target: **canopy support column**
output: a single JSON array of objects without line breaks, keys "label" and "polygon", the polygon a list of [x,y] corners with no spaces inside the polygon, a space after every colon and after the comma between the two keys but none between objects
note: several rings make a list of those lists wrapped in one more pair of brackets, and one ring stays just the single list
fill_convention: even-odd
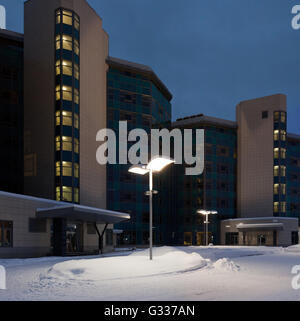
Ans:
[{"label": "canopy support column", "polygon": [[99,254],[103,254],[103,238],[109,224],[107,222],[102,232],[101,234],[98,228],[97,223],[94,223],[94,226],[98,235],[99,239]]}]

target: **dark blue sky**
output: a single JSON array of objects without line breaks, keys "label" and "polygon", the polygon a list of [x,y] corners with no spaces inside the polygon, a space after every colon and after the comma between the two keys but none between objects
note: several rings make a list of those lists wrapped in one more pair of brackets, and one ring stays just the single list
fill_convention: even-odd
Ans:
[{"label": "dark blue sky", "polygon": [[[239,101],[276,93],[283,93],[288,95],[289,131],[300,134],[300,30],[296,31],[291,28],[291,10],[294,5],[300,4],[300,0],[152,0],[87,0],[103,19],[104,27],[110,36],[110,55],[145,64],[151,66],[173,94],[173,119],[199,113],[235,120],[235,106]],[[0,4],[6,5],[8,17],[7,28],[23,32],[23,15],[22,0],[0,0]]]}]

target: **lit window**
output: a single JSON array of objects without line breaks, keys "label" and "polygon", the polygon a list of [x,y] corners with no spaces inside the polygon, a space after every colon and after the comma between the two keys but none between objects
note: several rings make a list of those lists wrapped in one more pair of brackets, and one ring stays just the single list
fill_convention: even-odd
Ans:
[{"label": "lit window", "polygon": [[62,149],[61,146],[61,140],[59,136],[57,137],[56,138],[56,150],[59,151],[63,150],[64,151],[72,151],[72,137],[68,137],[64,136],[62,138]]},{"label": "lit window", "polygon": [[58,86],[60,85],[56,86],[56,100],[60,100],[61,95],[60,94],[60,86]]},{"label": "lit window", "polygon": [[63,97],[62,95],[63,100],[70,101],[72,101],[72,87],[68,86],[63,86],[62,89],[63,92],[62,93]]},{"label": "lit window", "polygon": [[279,202],[274,202],[274,212],[277,213],[279,212]]},{"label": "lit window", "polygon": [[79,79],[79,67],[75,62],[74,67],[74,76],[78,81]]},{"label": "lit window", "polygon": [[286,202],[281,202],[281,212],[284,213],[286,212]]},{"label": "lit window", "polygon": [[74,201],[75,203],[79,203],[79,190],[80,189],[76,188],[74,190]]},{"label": "lit window", "polygon": [[277,159],[279,158],[279,148],[275,148],[274,151],[274,158]]},{"label": "lit window", "polygon": [[76,113],[74,116],[74,127],[77,129],[79,129],[79,117]]},{"label": "lit window", "polygon": [[72,202],[72,189],[71,187],[67,187],[63,186],[62,188],[63,190],[63,194],[62,201],[71,202]]},{"label": "lit window", "polygon": [[64,10],[63,11],[63,23],[69,25],[73,26],[72,25],[72,12],[71,12]]},{"label": "lit window", "polygon": [[283,148],[282,147],[281,151],[280,155],[281,153],[281,158],[284,159],[286,158],[286,150],[287,149]]},{"label": "lit window", "polygon": [[284,123],[286,122],[286,113],[285,112],[281,112],[281,122]]},{"label": "lit window", "polygon": [[74,174],[75,178],[79,178],[79,164],[75,163],[74,166]]},{"label": "lit window", "polygon": [[[62,125],[67,126],[72,126],[72,114],[71,112],[63,111],[62,114]],[[61,113],[62,112],[58,111],[56,113],[56,125],[59,126],[61,125]]]},{"label": "lit window", "polygon": [[61,200],[61,196],[60,187],[56,187],[56,200],[59,201]]},{"label": "lit window", "polygon": [[279,130],[275,130],[274,133],[274,141],[278,141],[279,139]]},{"label": "lit window", "polygon": [[[65,35],[62,35],[62,48],[66,50],[72,51],[73,49],[72,41],[72,37],[64,34]],[[61,36],[59,35],[57,35],[56,38],[56,49],[60,49],[61,47],[60,43],[61,39]]]},{"label": "lit window", "polygon": [[56,50],[60,49],[61,47],[61,41],[60,43],[61,38],[58,34],[56,37]]},{"label": "lit window", "polygon": [[285,177],[286,175],[286,166],[283,166],[282,164],[281,169],[281,177]]},{"label": "lit window", "polygon": [[78,20],[77,22],[75,19],[74,24],[75,29],[79,31],[80,26]]},{"label": "lit window", "polygon": [[56,24],[60,24],[61,22],[61,15],[59,11],[56,16]]},{"label": "lit window", "polygon": [[279,184],[274,184],[274,195],[278,195],[279,193]]},{"label": "lit window", "polygon": [[79,92],[75,87],[74,92],[74,102],[77,104],[79,104]]},{"label": "lit window", "polygon": [[274,175],[275,177],[279,176],[279,166],[275,166],[274,169]]},{"label": "lit window", "polygon": [[80,52],[79,48],[79,44],[78,40],[74,39],[74,51],[76,55],[79,55],[79,50]]},{"label": "lit window", "polygon": [[78,154],[79,152],[79,140],[78,139],[74,139],[74,152]]},{"label": "lit window", "polygon": [[281,136],[281,140],[284,141],[286,141],[286,131],[282,130],[280,132]]},{"label": "lit window", "polygon": [[274,115],[274,121],[279,121],[280,116],[280,112],[275,112]]},{"label": "lit window", "polygon": [[281,184],[281,193],[282,195],[286,195],[286,184]]}]

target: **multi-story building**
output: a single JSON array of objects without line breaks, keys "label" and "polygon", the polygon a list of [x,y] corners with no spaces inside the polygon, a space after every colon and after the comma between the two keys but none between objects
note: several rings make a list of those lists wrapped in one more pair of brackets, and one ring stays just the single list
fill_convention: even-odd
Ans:
[{"label": "multi-story building", "polygon": [[[15,154],[24,149],[24,194],[27,196],[1,193],[0,228],[0,256],[32,256],[52,254],[59,255],[79,253],[89,253],[100,250],[111,250],[113,245],[113,224],[131,218],[128,214],[106,210],[106,167],[98,164],[95,157],[97,148],[96,135],[99,130],[106,127],[106,91],[108,44],[108,36],[102,27],[102,20],[88,4],[85,0],[60,0],[48,1],[30,0],[25,3],[24,36],[9,33],[11,43],[3,53],[3,62],[12,81],[7,89],[7,103],[14,105],[11,109],[11,130],[4,135],[6,141],[15,139]],[[9,184],[13,184],[18,173],[7,172],[10,176],[6,190],[11,190]],[[22,84],[24,85],[24,108],[22,102]],[[11,168],[15,164],[11,156]],[[2,35],[2,44],[7,41]],[[22,80],[24,62],[24,83]],[[8,118],[3,112],[2,119]],[[23,158],[17,162],[23,164]]]},{"label": "multi-story building", "polygon": [[175,164],[154,177],[154,187],[159,193],[154,196],[154,244],[159,245],[204,245],[205,220],[196,212],[200,209],[216,210],[219,214],[210,217],[209,231],[210,241],[216,244],[267,245],[287,245],[297,243],[300,212],[300,136],[287,133],[287,108],[285,95],[276,95],[243,102],[237,105],[237,122],[201,115],[183,118],[172,123],[171,93],[150,67],[109,57],[108,36],[102,26],[102,21],[85,0],[58,0],[48,1],[30,0],[25,3],[24,35],[6,31],[0,31],[0,93],[0,147],[7,157],[1,159],[2,171],[0,183],[0,256],[34,256],[50,254],[62,255],[94,252],[100,250],[111,251],[115,238],[112,228],[118,229],[119,244],[147,245],[149,237],[149,200],[145,193],[148,189],[148,178],[128,174],[129,165],[119,160],[118,164],[99,165],[96,160],[96,151],[100,144],[96,140],[97,132],[104,128],[112,129],[119,135],[119,121],[127,121],[128,131],[137,128],[144,129],[149,135],[151,128],[186,129],[205,129],[205,163],[203,175],[185,176],[185,165]]},{"label": "multi-story building", "polygon": [[285,245],[298,243],[298,228],[300,215],[299,206],[299,177],[300,141],[298,135],[287,134],[287,120],[286,95],[274,95],[242,102],[237,107],[237,122],[200,115],[180,119],[168,126],[171,129],[177,128],[184,129],[205,129],[205,165],[203,174],[196,176],[185,176],[185,165],[174,165],[163,178],[159,180],[163,191],[171,189],[171,202],[165,202],[156,209],[173,214],[168,216],[165,236],[165,244],[205,245],[205,228],[204,217],[196,212],[201,209],[219,212],[209,217],[209,241],[217,244],[238,245]]},{"label": "multi-story building", "polygon": [[221,235],[222,243],[232,243],[246,245],[286,245],[297,242],[299,219],[288,218],[287,205],[287,167],[289,160],[287,160],[287,115],[286,96],[280,94],[242,102],[237,107],[237,135],[238,139],[237,152],[237,219],[222,221]]},{"label": "multi-story building", "polygon": [[173,211],[176,218],[176,231],[172,231],[173,239],[174,244],[197,245],[205,245],[205,236],[204,217],[197,213],[198,209],[217,210],[220,216],[212,218],[214,223],[209,225],[209,234],[210,240],[216,243],[220,243],[220,231],[218,222],[223,219],[234,218],[236,214],[236,178],[237,156],[237,134],[236,130],[237,126],[235,122],[201,115],[179,119],[172,124],[172,128],[189,129],[204,129],[205,133],[205,165],[203,174],[196,176],[188,176],[184,174],[185,166],[177,165],[173,166],[173,184],[174,188]]},{"label": "multi-story building", "polygon": [[23,35],[5,30],[0,30],[0,120],[0,137],[1,155],[6,155],[0,159],[1,169],[0,190],[15,193],[23,193]]},{"label": "multi-story building", "polygon": [[[152,127],[156,124],[168,121],[171,121],[171,103],[172,95],[150,67],[143,65],[126,61],[120,59],[109,57],[107,63],[109,67],[107,75],[107,90],[108,94],[107,109],[107,118],[108,128],[113,129],[118,136],[119,132],[119,121],[127,121],[128,131],[137,128],[143,129],[149,134]],[[115,227],[123,231],[119,240],[120,244],[131,244],[143,245],[148,244],[149,234],[149,200],[145,193],[149,189],[147,178],[134,176],[128,172],[130,165],[120,163],[107,166],[107,205],[108,209],[130,213],[131,217],[130,222],[120,223]],[[154,234],[154,239],[156,243],[160,244],[161,232],[160,224],[157,222]],[[119,150],[119,146],[117,142],[117,151]],[[128,148],[131,146],[129,141]]]}]

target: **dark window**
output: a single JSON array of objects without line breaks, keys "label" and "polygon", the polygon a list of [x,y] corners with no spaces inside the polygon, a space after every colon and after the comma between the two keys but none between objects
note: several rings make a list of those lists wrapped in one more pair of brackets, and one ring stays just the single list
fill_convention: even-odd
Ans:
[{"label": "dark window", "polygon": [[262,114],[262,119],[267,119],[268,117],[268,111],[263,111]]},{"label": "dark window", "polygon": [[147,224],[149,224],[149,213],[147,212],[143,212],[142,217],[142,223]]},{"label": "dark window", "polygon": [[87,234],[92,235],[96,234],[96,229],[94,225],[95,224],[88,223],[87,226]]},{"label": "dark window", "polygon": [[226,233],[226,245],[238,245],[239,233],[237,232],[230,232]]},{"label": "dark window", "polygon": [[218,199],[218,207],[221,208],[227,208],[229,207],[229,203],[227,199]]},{"label": "dark window", "polygon": [[298,231],[293,231],[291,234],[292,241],[292,245],[300,244],[299,243],[299,236]]},{"label": "dark window", "polygon": [[149,244],[149,232],[148,231],[144,231],[143,234],[143,244]]},{"label": "dark window", "polygon": [[219,164],[218,167],[218,173],[221,174],[228,174],[229,172],[229,167],[230,166],[226,165]]},{"label": "dark window", "polygon": [[229,151],[228,147],[222,146],[217,146],[217,156],[228,157],[229,155]]},{"label": "dark window", "polygon": [[113,244],[113,230],[111,229],[107,229],[106,232],[106,245],[108,246],[112,246]]},{"label": "dark window", "polygon": [[33,218],[29,218],[29,232],[32,233],[46,233],[47,231],[47,221],[44,219]]},{"label": "dark window", "polygon": [[213,154],[213,146],[210,144],[206,144],[205,147],[205,152],[208,156],[209,155]]},{"label": "dark window", "polygon": [[13,222],[11,221],[0,221],[0,247],[13,247]]}]

